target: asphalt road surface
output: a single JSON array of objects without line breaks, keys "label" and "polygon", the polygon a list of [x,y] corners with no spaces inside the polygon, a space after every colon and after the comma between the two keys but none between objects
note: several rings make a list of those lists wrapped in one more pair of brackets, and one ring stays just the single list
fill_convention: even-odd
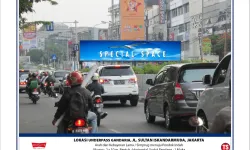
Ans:
[{"label": "asphalt road surface", "polygon": [[[120,105],[119,101],[115,102],[105,102],[104,111],[107,111],[109,115],[103,120],[101,120],[101,124],[98,130],[99,133],[168,133],[172,132],[179,133],[190,133],[194,132],[193,128],[189,127],[186,123],[180,123],[176,129],[169,131],[164,128],[164,119],[160,118],[156,118],[156,122],[153,124],[148,124],[145,119],[145,116],[143,112],[143,103],[139,103],[137,107],[131,107],[127,101],[127,105],[123,106]],[[31,100],[29,99],[27,93],[20,93],[19,106],[19,133],[56,133],[56,127],[52,126],[52,120],[56,109],[54,106],[54,102],[58,101],[60,98],[54,99],[56,98],[50,98],[46,95],[41,94],[41,97],[37,104],[32,104]]]}]

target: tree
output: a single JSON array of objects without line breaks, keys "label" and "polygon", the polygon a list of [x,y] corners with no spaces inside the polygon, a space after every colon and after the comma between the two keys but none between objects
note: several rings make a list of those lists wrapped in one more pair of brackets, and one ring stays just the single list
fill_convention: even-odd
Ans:
[{"label": "tree", "polygon": [[52,0],[19,0],[19,25],[20,29],[22,29],[30,25],[31,24],[47,24],[50,22],[44,21],[37,21],[30,23],[26,23],[26,21],[27,19],[22,16],[24,13],[28,13],[30,12],[32,13],[36,11],[33,8],[33,3],[46,2],[50,2],[52,6],[53,5],[57,5],[58,3],[56,1]]},{"label": "tree", "polygon": [[27,54],[27,56],[30,56],[31,63],[32,62],[39,64],[41,63],[44,56],[44,52],[42,50],[34,49],[35,50],[30,50]]},{"label": "tree", "polygon": [[[224,49],[225,39],[225,35],[212,35],[211,38],[212,48],[211,53],[219,56],[219,60],[221,60],[224,56]],[[230,32],[227,36],[227,52],[230,52],[231,50],[231,37]]]}]

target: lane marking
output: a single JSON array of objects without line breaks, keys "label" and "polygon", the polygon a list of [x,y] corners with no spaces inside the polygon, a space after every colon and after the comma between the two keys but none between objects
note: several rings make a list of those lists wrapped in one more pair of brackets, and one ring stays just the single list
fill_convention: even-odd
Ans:
[{"label": "lane marking", "polygon": [[111,131],[117,133],[123,133],[121,132],[120,132],[114,129],[108,129]]}]

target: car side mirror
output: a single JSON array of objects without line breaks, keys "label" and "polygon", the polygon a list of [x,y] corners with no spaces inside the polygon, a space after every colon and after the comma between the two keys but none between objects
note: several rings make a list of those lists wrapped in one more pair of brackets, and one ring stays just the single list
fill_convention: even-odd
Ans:
[{"label": "car side mirror", "polygon": [[151,85],[151,86],[154,85],[153,80],[151,79],[147,79],[146,84]]},{"label": "car side mirror", "polygon": [[211,84],[211,79],[212,79],[211,75],[205,75],[203,78],[203,84]]},{"label": "car side mirror", "polygon": [[58,103],[60,102],[55,102],[55,103],[54,107],[58,107]]}]

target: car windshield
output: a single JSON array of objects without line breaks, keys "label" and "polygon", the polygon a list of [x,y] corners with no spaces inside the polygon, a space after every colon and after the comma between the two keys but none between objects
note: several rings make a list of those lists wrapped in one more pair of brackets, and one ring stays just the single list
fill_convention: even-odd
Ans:
[{"label": "car windshield", "polygon": [[216,69],[210,69],[212,68],[206,69],[208,68],[204,69],[200,69],[200,68],[198,69],[188,69],[184,70],[181,77],[180,82],[202,82],[203,77],[206,75],[208,75],[208,74],[212,76],[215,70]]},{"label": "car windshield", "polygon": [[64,77],[68,74],[70,73],[67,72],[55,72],[54,74],[55,78]]},{"label": "car windshield", "polygon": [[100,75],[101,76],[124,76],[133,75],[134,73],[132,69],[130,68],[132,67],[123,67],[119,68],[113,67],[105,67],[101,70]]}]

